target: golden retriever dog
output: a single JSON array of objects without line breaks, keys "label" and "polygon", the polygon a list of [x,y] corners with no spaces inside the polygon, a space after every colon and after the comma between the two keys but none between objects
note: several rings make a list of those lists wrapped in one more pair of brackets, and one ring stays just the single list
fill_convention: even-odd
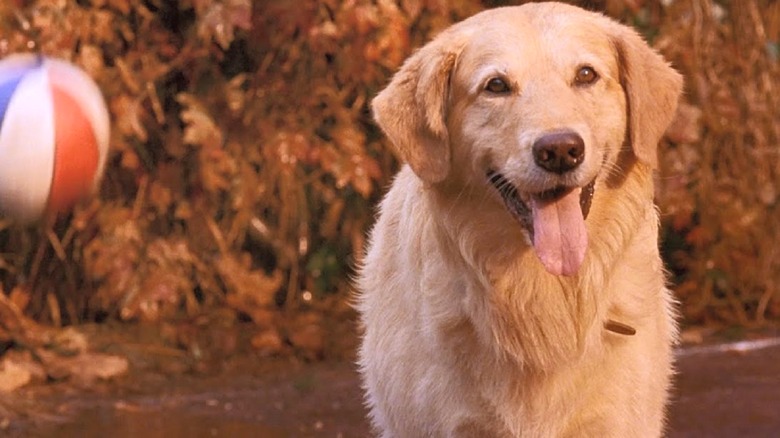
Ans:
[{"label": "golden retriever dog", "polygon": [[383,201],[357,281],[359,309],[364,329],[359,361],[372,421],[381,437],[653,437],[662,435],[676,329],[674,303],[667,287],[658,247],[658,214],[654,203],[653,172],[657,164],[657,144],[675,113],[683,79],[632,30],[596,13],[559,3],[536,3],[485,11],[447,29],[409,58],[372,104],[375,119],[405,163]]}]

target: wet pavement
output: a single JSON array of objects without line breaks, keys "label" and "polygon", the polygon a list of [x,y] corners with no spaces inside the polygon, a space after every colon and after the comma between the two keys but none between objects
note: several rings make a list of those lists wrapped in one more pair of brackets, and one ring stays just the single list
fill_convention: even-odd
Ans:
[{"label": "wet pavement", "polygon": [[670,410],[670,437],[780,437],[780,339],[774,338],[683,349],[678,356],[678,377],[673,403]]},{"label": "wet pavement", "polygon": [[[169,437],[369,437],[369,429],[365,421],[358,378],[351,363],[339,362],[309,365],[291,364],[260,375],[207,378],[183,378],[170,381],[163,377],[118,395],[113,393],[91,394],[75,391],[68,394],[54,394],[25,402],[45,405],[47,413],[11,422],[0,435],[16,437],[140,437],[144,438]],[[780,338],[760,341],[691,347],[680,350],[678,356],[679,375],[670,412],[669,437],[780,437]]]}]

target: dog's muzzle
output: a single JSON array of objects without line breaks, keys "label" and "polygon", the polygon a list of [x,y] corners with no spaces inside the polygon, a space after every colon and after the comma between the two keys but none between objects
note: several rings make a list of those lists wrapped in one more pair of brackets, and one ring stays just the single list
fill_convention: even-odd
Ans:
[{"label": "dog's muzzle", "polygon": [[[533,228],[530,207],[520,198],[519,193],[515,186],[502,174],[492,170],[488,170],[486,176],[493,187],[498,191],[510,213],[526,228],[530,235],[533,240]],[[595,190],[595,179],[583,188],[580,194],[580,206],[582,213],[583,219],[587,219]],[[554,189],[542,192],[534,196],[542,200],[553,201],[572,189],[564,187],[559,187]]]},{"label": "dog's muzzle", "polygon": [[510,182],[504,175],[494,170],[488,170],[486,175],[489,182],[501,196],[507,210],[526,230],[537,255],[547,270],[554,275],[575,275],[583,262],[587,245],[587,232],[584,222],[589,213],[595,190],[595,180],[583,187],[571,187],[561,186],[538,193],[520,193],[515,185]]}]

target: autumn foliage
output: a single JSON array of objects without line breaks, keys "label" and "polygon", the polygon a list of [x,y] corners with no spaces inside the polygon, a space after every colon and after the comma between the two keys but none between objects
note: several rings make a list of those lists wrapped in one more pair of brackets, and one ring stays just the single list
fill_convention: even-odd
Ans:
[{"label": "autumn foliage", "polygon": [[[31,51],[67,59],[84,68],[101,86],[111,111],[113,127],[109,164],[98,195],[66,217],[26,229],[5,220],[0,231],[0,285],[12,306],[39,321],[55,325],[111,319],[139,321],[182,320],[224,310],[235,320],[252,322],[254,347],[272,353],[291,347],[317,351],[323,348],[321,313],[347,314],[350,279],[376,204],[397,166],[368,111],[368,103],[410,52],[450,23],[504,2],[484,0],[334,0],[312,1],[189,0],[174,2],[159,0],[19,0],[0,3],[0,55]],[[705,0],[606,0],[570,2],[601,10],[638,28],[686,77],[685,106],[663,146],[658,198],[663,214],[664,250],[687,321],[750,324],[780,317],[780,239],[778,149],[780,142],[780,5],[770,0],[732,2]]]}]

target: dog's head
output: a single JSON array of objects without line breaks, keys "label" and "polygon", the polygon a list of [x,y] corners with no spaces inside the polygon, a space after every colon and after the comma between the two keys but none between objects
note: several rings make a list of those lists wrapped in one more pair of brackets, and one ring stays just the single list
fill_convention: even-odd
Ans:
[{"label": "dog's head", "polygon": [[632,30],[603,16],[563,4],[530,4],[486,11],[449,28],[409,58],[390,83],[373,101],[374,117],[395,146],[397,154],[429,185],[449,184],[487,186],[522,225],[543,265],[554,275],[575,275],[584,258],[588,242],[585,224],[592,197],[600,181],[616,170],[618,155],[625,143],[639,162],[650,167],[657,166],[656,145],[673,117],[682,86],[682,78]]}]

